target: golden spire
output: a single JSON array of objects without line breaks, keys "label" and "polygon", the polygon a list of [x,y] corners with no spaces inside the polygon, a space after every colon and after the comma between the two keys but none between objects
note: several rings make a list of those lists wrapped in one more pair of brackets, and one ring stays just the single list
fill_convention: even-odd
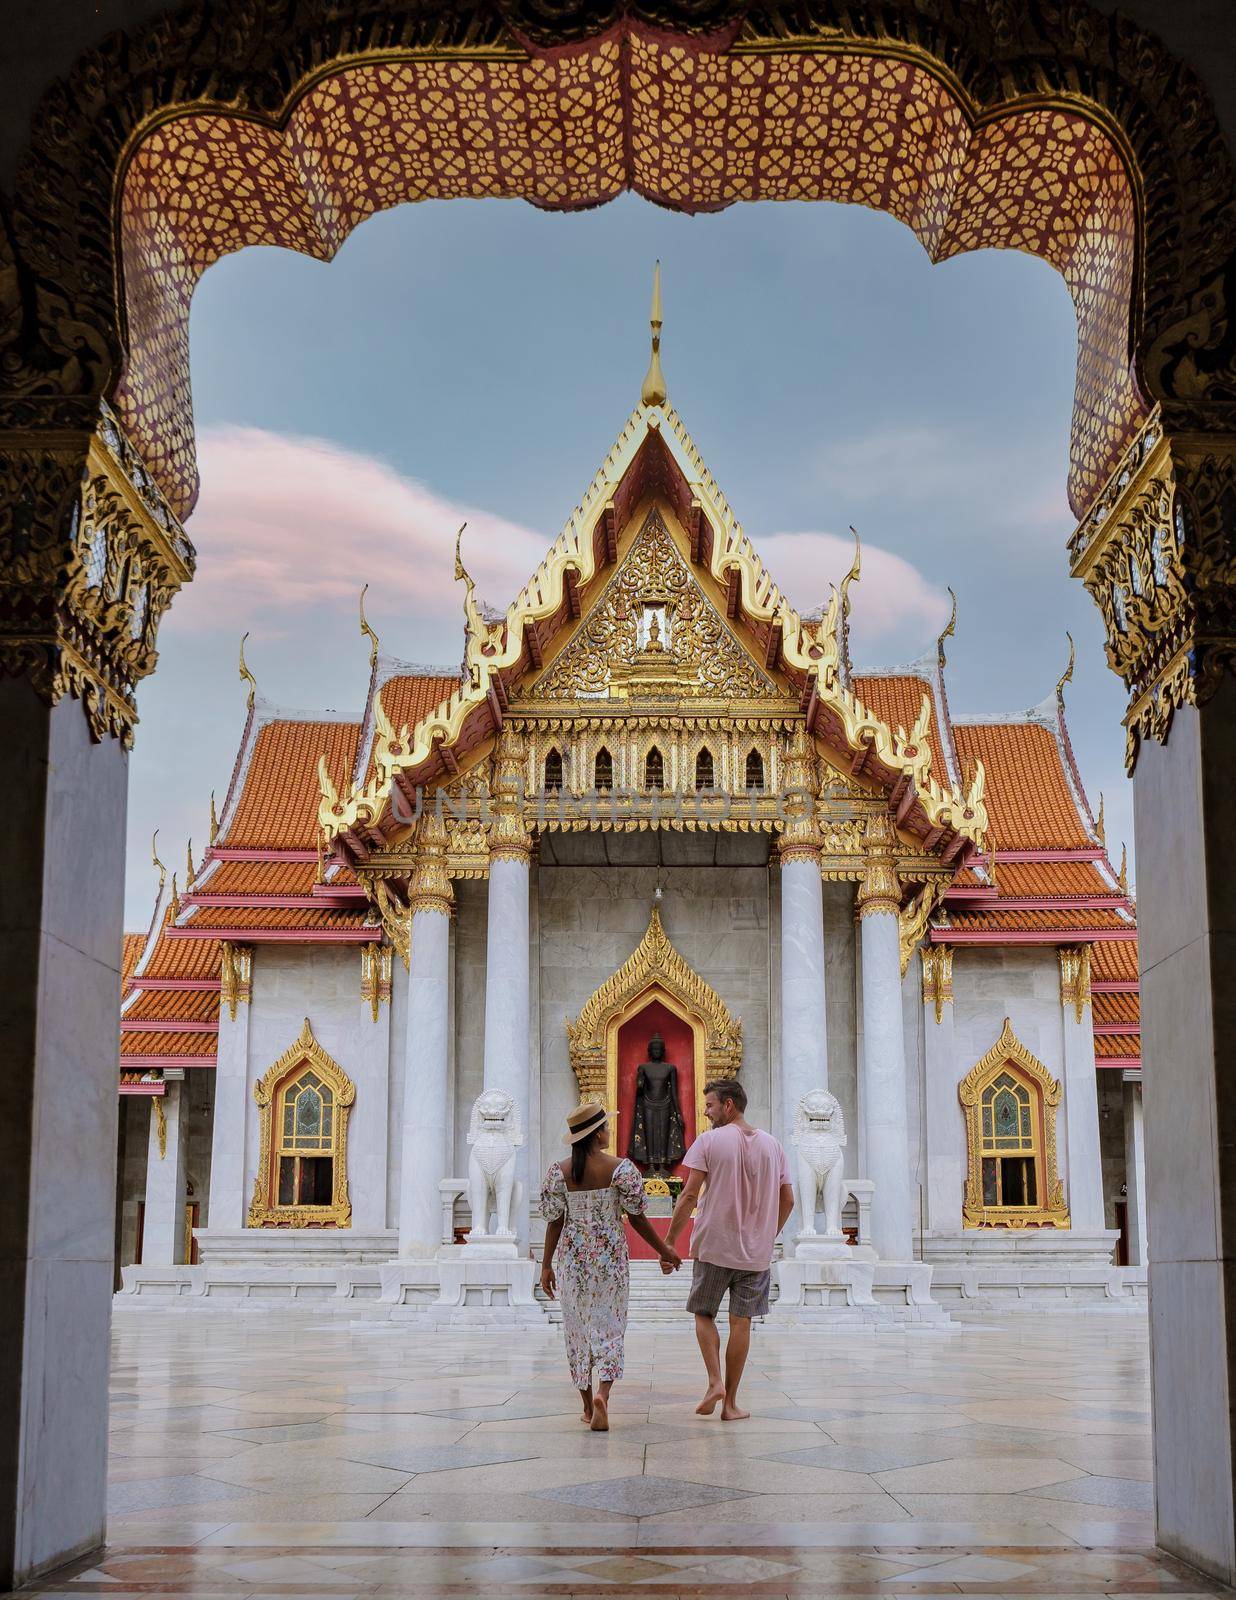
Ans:
[{"label": "golden spire", "polygon": [[370,662],[371,668],[376,664],[379,648],[379,638],[367,620],[365,612],[364,601],[368,586],[367,582],[360,591],[359,606],[360,628],[361,634],[370,640]]},{"label": "golden spire", "polygon": [[159,887],[161,892],[166,881],[166,869],[157,854],[157,840],[159,829],[156,828],[152,837],[151,850],[152,864],[159,870],[160,882]]},{"label": "golden spire", "polygon": [[1123,843],[1121,864],[1118,876],[1118,881],[1121,892],[1127,897],[1129,893],[1127,843]]},{"label": "golden spire", "polygon": [[192,841],[190,836],[187,843],[186,870],[186,890],[190,889],[196,876],[196,870],[194,866],[192,848]]},{"label": "golden spire", "polygon": [[1098,812],[1095,822],[1095,832],[1101,846],[1106,847],[1105,828],[1105,800],[1103,794],[1100,790]]},{"label": "golden spire", "polygon": [[239,654],[239,678],[248,685],[247,706],[251,712],[253,708],[257,689],[256,679],[246,665],[244,650],[245,642],[250,635],[247,631],[241,638]]},{"label": "golden spire", "polygon": [[937,654],[940,667],[943,668],[946,664],[944,643],[947,638],[956,634],[956,626],[958,610],[956,595],[950,585],[947,590],[950,595],[952,604],[950,617],[946,626],[937,639]]},{"label": "golden spire", "polygon": [[861,539],[856,529],[851,525],[850,530],[855,540],[855,552],[852,564],[841,584],[840,591],[843,618],[848,618],[851,606],[849,595],[849,590],[852,584],[861,578]]},{"label": "golden spire", "polygon": [[1067,666],[1057,683],[1055,693],[1058,701],[1063,705],[1063,693],[1065,685],[1072,680],[1075,662],[1075,649],[1071,634],[1066,631],[1066,637],[1069,643],[1069,657]]},{"label": "golden spire", "polygon": [[212,846],[216,842],[219,830],[219,821],[216,808],[215,794],[212,789],[210,796],[210,818],[209,841]]},{"label": "golden spire", "polygon": [[177,876],[173,872],[172,879],[172,893],[169,908],[169,913],[173,922],[179,918],[181,911],[177,880]]},{"label": "golden spire", "polygon": [[660,261],[655,264],[650,318],[651,334],[651,353],[649,365],[641,391],[641,403],[646,406],[663,406],[667,398],[667,390],[660,360],[660,345],[662,322]]}]

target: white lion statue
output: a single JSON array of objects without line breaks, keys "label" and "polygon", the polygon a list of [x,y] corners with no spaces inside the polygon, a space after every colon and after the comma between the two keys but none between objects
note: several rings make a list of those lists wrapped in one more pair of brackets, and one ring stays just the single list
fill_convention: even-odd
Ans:
[{"label": "white lion statue", "polygon": [[801,1225],[801,1235],[816,1236],[815,1216],[818,1197],[822,1196],[825,1238],[842,1238],[841,1214],[844,1195],[843,1172],[846,1138],[843,1113],[838,1101],[828,1090],[816,1089],[803,1096],[797,1106],[791,1143],[796,1155],[795,1190]]},{"label": "white lion statue", "polygon": [[[490,1089],[482,1092],[473,1104],[468,1137],[470,1149],[468,1180],[472,1225],[469,1235],[470,1242],[486,1237],[515,1238],[510,1216],[522,1190],[515,1177],[516,1150],[524,1142],[517,1105],[512,1096],[502,1090]],[[492,1213],[495,1224],[491,1234],[488,1225]]]}]

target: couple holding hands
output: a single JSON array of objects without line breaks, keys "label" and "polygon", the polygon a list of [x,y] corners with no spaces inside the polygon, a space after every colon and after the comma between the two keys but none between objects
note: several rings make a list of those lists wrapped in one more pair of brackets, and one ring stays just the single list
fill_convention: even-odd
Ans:
[{"label": "couple holding hands", "polygon": [[[746,1420],[736,1398],[749,1351],[752,1317],[767,1314],[774,1241],[794,1208],[794,1195],[783,1147],[772,1135],[745,1122],[746,1093],[737,1079],[722,1079],[706,1085],[704,1106],[710,1127],[696,1138],[683,1157],[689,1173],[662,1241],[645,1214],[643,1178],[633,1162],[608,1152],[610,1115],[598,1105],[582,1104],[566,1118],[570,1157],[549,1167],[540,1197],[547,1224],[541,1278],[544,1293],[561,1299],[570,1375],[583,1400],[583,1420],[595,1431],[609,1430],[608,1403],[613,1384],[622,1376],[629,1284],[629,1260],[623,1216],[658,1255],[666,1276],[683,1264],[674,1244],[695,1211],[692,1239],[693,1279],[688,1302],[707,1375],[707,1390],[695,1411],[710,1416],[720,1404],[722,1421]],[[716,1316],[727,1293],[730,1328],[723,1365]]]}]

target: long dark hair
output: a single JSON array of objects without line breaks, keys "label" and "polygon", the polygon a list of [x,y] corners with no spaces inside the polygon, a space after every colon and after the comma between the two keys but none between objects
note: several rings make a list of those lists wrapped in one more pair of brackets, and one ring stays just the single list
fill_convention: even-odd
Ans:
[{"label": "long dark hair", "polygon": [[599,1127],[592,1130],[573,1144],[571,1150],[571,1180],[578,1186],[582,1185],[588,1155],[592,1149],[600,1129]]}]

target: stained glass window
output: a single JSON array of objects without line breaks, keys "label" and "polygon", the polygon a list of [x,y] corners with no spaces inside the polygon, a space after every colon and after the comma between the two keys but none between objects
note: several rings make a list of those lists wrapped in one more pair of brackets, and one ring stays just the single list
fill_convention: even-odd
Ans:
[{"label": "stained glass window", "polygon": [[1036,1207],[1039,1188],[1038,1092],[1012,1071],[1002,1070],[985,1086],[980,1099],[980,1123],[983,1203],[986,1207],[1009,1209]]},{"label": "stained glass window", "polygon": [[337,1116],[333,1089],[312,1068],[307,1067],[286,1083],[280,1094],[277,1124],[279,1135],[276,1157],[276,1205],[287,1207],[329,1205],[333,1198],[335,1139]]}]

